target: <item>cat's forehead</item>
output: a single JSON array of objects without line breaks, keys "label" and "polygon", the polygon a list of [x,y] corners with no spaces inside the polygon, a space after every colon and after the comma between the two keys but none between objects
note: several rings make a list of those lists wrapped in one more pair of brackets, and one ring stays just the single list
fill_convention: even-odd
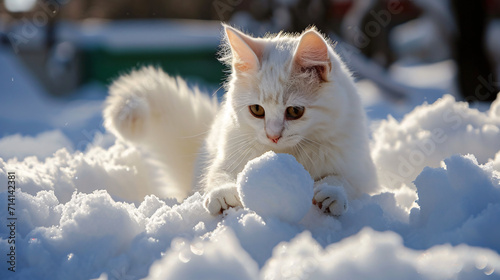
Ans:
[{"label": "cat's forehead", "polygon": [[284,94],[285,90],[289,77],[289,73],[286,69],[285,65],[281,65],[270,63],[263,63],[259,75],[259,79],[260,81],[259,86],[261,94],[261,97],[265,99],[269,102],[273,100],[279,103],[283,103]]},{"label": "cat's forehead", "polygon": [[312,90],[310,81],[305,81],[293,75],[292,68],[293,55],[297,42],[289,39],[287,40],[279,40],[271,41],[266,48],[263,55],[260,68],[256,76],[258,81],[256,84],[258,86],[259,100],[262,104],[297,105],[304,105],[312,100],[313,95],[310,94]]},{"label": "cat's forehead", "polygon": [[276,38],[273,40],[269,40],[263,52],[262,62],[262,70],[270,70],[277,69],[284,70],[289,66],[293,56],[297,43],[297,39],[285,38]]},{"label": "cat's forehead", "polygon": [[270,103],[285,104],[290,97],[290,81],[291,61],[292,61],[295,42],[280,40],[270,41],[265,50],[261,62],[261,66],[258,73],[260,90],[261,96],[261,100]]}]

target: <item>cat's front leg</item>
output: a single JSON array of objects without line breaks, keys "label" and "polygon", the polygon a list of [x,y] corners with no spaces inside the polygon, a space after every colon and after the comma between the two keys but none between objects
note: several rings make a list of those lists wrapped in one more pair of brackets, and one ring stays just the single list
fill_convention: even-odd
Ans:
[{"label": "cat's front leg", "polygon": [[207,211],[213,215],[217,215],[221,213],[231,207],[242,206],[239,195],[237,191],[236,184],[228,183],[219,188],[214,189],[206,193],[205,198],[204,204]]},{"label": "cat's front leg", "polygon": [[315,183],[314,188],[313,204],[317,206],[324,212],[331,215],[336,216],[340,216],[347,212],[348,206],[348,200],[347,195],[344,188],[338,179],[334,178],[328,178],[329,180],[324,179],[319,181]]}]

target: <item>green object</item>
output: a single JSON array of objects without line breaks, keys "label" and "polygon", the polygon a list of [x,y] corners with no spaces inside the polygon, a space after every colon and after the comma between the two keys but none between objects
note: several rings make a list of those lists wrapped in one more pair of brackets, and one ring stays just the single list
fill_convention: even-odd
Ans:
[{"label": "green object", "polygon": [[121,74],[127,73],[142,66],[151,65],[160,67],[165,71],[171,75],[178,75],[184,77],[194,77],[210,84],[220,84],[224,78],[224,66],[217,60],[216,49],[196,49],[196,48],[156,50],[133,49],[114,51],[110,48],[100,47],[83,50],[83,82],[98,81],[108,85]]}]

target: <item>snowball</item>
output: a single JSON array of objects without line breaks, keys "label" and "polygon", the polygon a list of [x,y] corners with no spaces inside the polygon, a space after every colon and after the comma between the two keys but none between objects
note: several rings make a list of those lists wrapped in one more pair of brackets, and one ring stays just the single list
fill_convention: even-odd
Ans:
[{"label": "snowball", "polygon": [[237,187],[243,206],[252,210],[264,217],[275,217],[287,222],[296,223],[302,219],[311,207],[313,195],[313,180],[301,164],[297,162],[293,156],[286,154],[278,154],[270,151],[248,162],[244,169],[238,176],[237,183]]}]

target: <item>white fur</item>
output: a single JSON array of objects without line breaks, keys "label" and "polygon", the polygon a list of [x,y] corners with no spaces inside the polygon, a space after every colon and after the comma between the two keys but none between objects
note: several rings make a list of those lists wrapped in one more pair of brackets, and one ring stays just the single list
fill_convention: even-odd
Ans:
[{"label": "white fur", "polygon": [[110,92],[104,112],[105,126],[118,137],[122,139],[144,147],[154,155],[165,166],[169,188],[168,195],[181,200],[188,196],[191,191],[194,165],[201,145],[208,132],[218,108],[217,99],[211,99],[196,88],[190,89],[184,80],[170,77],[162,71],[151,67],[146,67],[126,75],[122,76],[111,85]]},{"label": "white fur", "polygon": [[[368,142],[368,129],[358,93],[349,72],[331,46],[314,30],[308,30],[300,36],[279,35],[263,39],[252,38],[226,26],[227,41],[225,61],[232,66],[233,70],[227,85],[227,95],[215,117],[216,107],[213,101],[195,91],[190,91],[182,80],[171,78],[159,71],[147,68],[123,77],[113,84],[105,113],[106,125],[113,132],[123,138],[146,146],[156,153],[171,170],[172,184],[186,195],[194,166],[194,187],[206,193],[205,205],[208,211],[214,214],[227,208],[241,205],[239,198],[234,198],[236,177],[248,161],[269,151],[291,154],[302,164],[316,182],[314,200],[335,215],[341,215],[347,208],[347,199],[357,198],[364,193],[374,193],[378,187],[375,169],[370,156]],[[309,66],[318,64],[322,67],[325,81],[313,83],[314,72],[297,72],[301,65]],[[302,106],[306,108],[303,118],[295,120],[284,119],[284,112],[288,106]],[[261,119],[253,117],[247,106],[257,104],[265,108],[265,118]],[[211,122],[211,127],[196,164],[192,161],[203,135]],[[273,143],[265,134],[282,133],[278,143]],[[321,49],[328,53],[321,54]]]}]

